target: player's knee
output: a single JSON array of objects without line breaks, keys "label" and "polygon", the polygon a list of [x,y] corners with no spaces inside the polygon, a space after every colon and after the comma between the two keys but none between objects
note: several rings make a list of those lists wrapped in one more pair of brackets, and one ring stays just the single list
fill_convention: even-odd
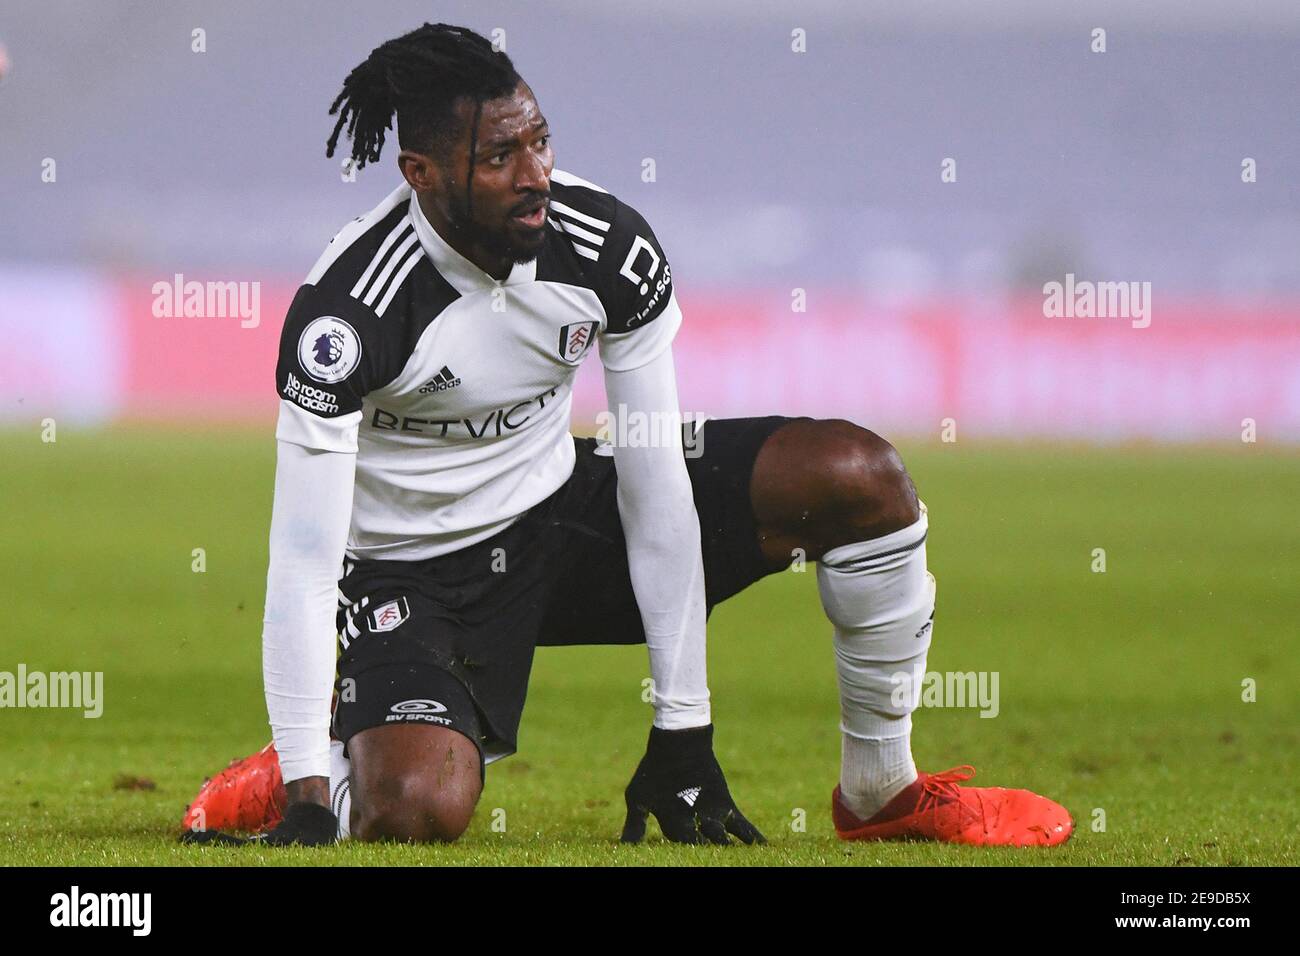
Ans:
[{"label": "player's knee", "polygon": [[453,781],[442,786],[432,785],[427,774],[418,773],[390,780],[370,793],[360,794],[353,791],[355,800],[353,837],[364,841],[435,842],[453,842],[468,828],[477,801],[479,788],[476,780],[472,786],[466,781]]},{"label": "player's knee", "polygon": [[821,422],[825,442],[824,471],[827,481],[826,498],[835,514],[837,535],[844,539],[825,543],[827,548],[882,536],[906,527],[919,519],[919,506],[914,485],[898,452],[888,441],[871,431],[848,421],[836,419]]}]

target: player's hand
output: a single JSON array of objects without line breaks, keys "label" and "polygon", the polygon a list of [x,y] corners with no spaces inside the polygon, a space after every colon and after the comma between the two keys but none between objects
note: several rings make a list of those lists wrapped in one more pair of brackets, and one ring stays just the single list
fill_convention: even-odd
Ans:
[{"label": "player's hand", "polygon": [[725,778],[712,750],[712,724],[704,727],[673,731],[652,727],[647,750],[625,792],[627,816],[621,838],[622,842],[639,843],[646,833],[647,816],[653,813],[665,838],[672,842],[692,844],[709,843],[725,845],[731,842],[729,834],[746,844],[766,843],[765,837],[741,813],[729,792]]},{"label": "player's hand", "polygon": [[260,842],[272,846],[300,845],[309,846],[321,846],[335,843],[338,835],[338,820],[330,808],[309,802],[290,803],[285,812],[282,821],[270,831],[252,838],[253,842]]},{"label": "player's hand", "polygon": [[242,837],[216,830],[186,831],[180,839],[184,843],[228,846],[237,845],[260,844],[270,846],[286,846],[290,845],[313,846],[331,845],[337,840],[338,820],[329,808],[309,801],[289,804],[280,823],[268,832],[251,837]]}]

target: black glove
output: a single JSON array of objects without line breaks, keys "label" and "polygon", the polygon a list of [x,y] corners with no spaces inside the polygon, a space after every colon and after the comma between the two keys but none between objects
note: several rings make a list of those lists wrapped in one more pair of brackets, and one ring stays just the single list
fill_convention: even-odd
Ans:
[{"label": "black glove", "polygon": [[741,813],[730,794],[722,771],[712,751],[713,728],[711,724],[704,727],[673,731],[652,727],[646,752],[625,792],[627,816],[621,838],[622,842],[638,843],[645,835],[647,814],[654,815],[665,838],[672,842],[730,844],[729,833],[745,844],[766,843],[765,838]]},{"label": "black glove", "polygon": [[232,846],[237,845],[260,844],[272,846],[302,845],[307,846],[319,846],[332,844],[337,840],[338,821],[331,809],[309,802],[298,802],[288,806],[280,823],[270,831],[251,837],[242,837],[216,830],[187,831],[181,835],[180,842],[190,844]]}]

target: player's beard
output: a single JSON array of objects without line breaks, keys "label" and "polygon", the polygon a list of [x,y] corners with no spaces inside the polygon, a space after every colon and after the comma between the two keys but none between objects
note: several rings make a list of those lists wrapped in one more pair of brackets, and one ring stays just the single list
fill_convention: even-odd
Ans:
[{"label": "player's beard", "polygon": [[506,225],[495,228],[480,222],[470,216],[467,202],[463,193],[458,194],[455,190],[449,190],[449,221],[452,228],[465,238],[468,243],[478,245],[495,257],[509,259],[512,263],[525,264],[536,258],[542,249],[544,230],[539,230],[535,242],[520,243]]}]

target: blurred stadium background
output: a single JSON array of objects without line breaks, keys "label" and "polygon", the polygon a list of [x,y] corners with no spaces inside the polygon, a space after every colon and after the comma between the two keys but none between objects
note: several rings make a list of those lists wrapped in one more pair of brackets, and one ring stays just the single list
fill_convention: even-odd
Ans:
[{"label": "blurred stadium background", "polygon": [[[930,847],[839,846],[825,811],[838,757],[833,664],[812,574],[778,574],[718,609],[710,621],[710,669],[721,758],[738,799],[775,845],[760,854],[620,853],[621,790],[644,745],[643,650],[564,648],[538,655],[518,755],[490,773],[483,806],[509,809],[510,832],[492,832],[484,808],[465,842],[451,848],[337,848],[336,862],[1298,863],[1300,743],[1296,502],[1300,497],[1300,9],[1293,0],[1226,5],[1204,0],[867,3],[668,0],[645,6],[600,3],[64,2],[9,4],[0,17],[8,68],[0,86],[0,574],[7,615],[0,668],[105,671],[105,717],[31,710],[0,712],[0,862],[246,862],[248,858],[187,852],[167,839],[202,777],[268,739],[258,660],[274,451],[276,339],[293,291],[335,231],[388,193],[398,179],[391,155],[350,182],[324,153],[329,105],[347,72],[379,43],[429,19],[496,29],[551,120],[560,167],[602,185],[642,210],[667,249],[686,319],[676,349],[683,409],[713,417],[773,413],[853,418],[898,442],[933,514],[930,565],[941,585],[931,669],[1000,672],[1003,700],[997,721],[952,708],[917,715],[916,760],[931,771],[970,760],[987,784],[1027,786],[1061,799],[1081,823],[1078,839],[1050,858]],[[1077,279],[1152,283],[1152,321],[1044,317],[1043,283]],[[259,284],[260,317],[155,318],[153,286],[184,280]],[[573,426],[587,428],[604,401],[597,361],[581,371]],[[807,53],[791,51],[793,29],[806,30]],[[956,160],[957,182],[940,182],[944,159]],[[58,422],[58,443],[42,443],[46,418]],[[1106,53],[1090,52],[1096,27],[1106,29]],[[807,807],[806,833],[789,823]]]},{"label": "blurred stadium background", "polygon": [[[0,335],[0,417],[20,421],[47,415],[72,425],[135,417],[271,422],[276,402],[270,377],[279,325],[293,291],[333,232],[384,196],[398,179],[391,156],[346,183],[336,160],[324,158],[328,106],[344,75],[378,42],[428,18],[505,31],[506,45],[552,121],[559,166],[601,184],[643,210],[668,250],[687,319],[678,348],[684,407],[711,416],[777,412],[858,418],[885,433],[935,437],[946,417],[967,437],[1239,441],[1242,418],[1256,419],[1261,441],[1300,441],[1300,131],[1294,112],[1300,81],[1300,6],[1279,0],[1232,9],[1210,2],[1105,3],[885,4],[661,3],[642,13],[627,5],[391,2],[366,9],[317,2],[18,4],[0,22],[11,65],[0,89]],[[1152,323],[1142,330],[1121,319],[1044,319],[1042,285],[1070,273],[1082,280],[1151,282]],[[258,326],[230,318],[154,318],[152,287],[179,274],[187,281],[260,282]],[[592,416],[603,398],[593,362],[575,399],[575,422]],[[1106,29],[1106,53],[1090,52],[1092,28]],[[806,30],[807,53],[792,53],[792,29]],[[957,182],[940,182],[943,159],[956,160]],[[1256,161],[1257,182],[1242,182],[1243,159]],[[192,52],[192,30],[205,31],[206,53]],[[807,312],[792,312],[794,289],[805,291]],[[642,181],[643,160],[655,160],[655,182]],[[42,182],[45,160],[54,159],[55,182]]]}]

